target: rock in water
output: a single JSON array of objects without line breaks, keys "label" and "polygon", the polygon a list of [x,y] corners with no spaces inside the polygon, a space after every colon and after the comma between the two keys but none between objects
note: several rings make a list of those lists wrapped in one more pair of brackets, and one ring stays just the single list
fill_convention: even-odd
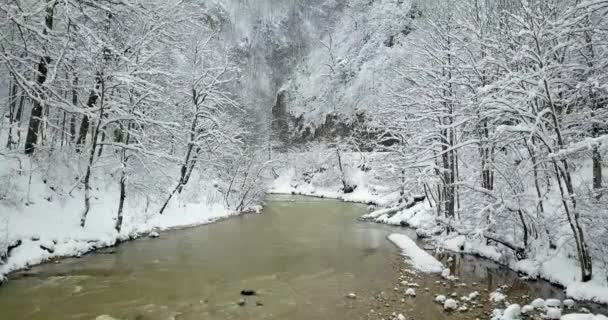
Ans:
[{"label": "rock in water", "polygon": [[532,312],[533,312],[534,308],[533,306],[529,305],[524,305],[522,308],[521,312],[524,314],[528,314]]},{"label": "rock in water", "polygon": [[160,237],[160,234],[156,231],[151,231],[148,235],[149,238],[156,238]]},{"label": "rock in water", "polygon": [[445,295],[438,295],[437,297],[436,295],[435,302],[442,304],[447,300],[445,299],[447,299]]},{"label": "rock in water", "polygon": [[455,310],[458,308],[458,304],[456,300],[452,299],[446,299],[444,303],[444,310],[451,311]]},{"label": "rock in water", "polygon": [[508,319],[508,320],[512,319],[516,319],[520,318],[521,314],[521,308],[519,304],[511,304],[513,305],[509,305],[505,310],[503,316],[504,319]]},{"label": "rock in water", "polygon": [[245,299],[240,299],[237,303],[237,305],[242,306],[244,306],[246,303]]},{"label": "rock in water", "polygon": [[415,297],[416,295],[416,291],[412,288],[408,288],[405,292],[406,295],[409,296]]},{"label": "rock in water", "polygon": [[566,308],[570,309],[574,308],[575,304],[575,301],[571,299],[565,299],[564,301],[563,299],[563,304]]},{"label": "rock in water", "polygon": [[492,302],[497,303],[502,302],[506,299],[506,295],[501,292],[497,290],[491,293],[490,292],[490,296],[489,300]]},{"label": "rock in water", "polygon": [[561,310],[557,308],[554,308],[550,307],[549,309],[548,307],[545,317],[547,319],[556,320],[561,318]]},{"label": "rock in water", "polygon": [[476,298],[480,295],[478,291],[475,291],[471,293],[468,296],[469,300],[477,299]]},{"label": "rock in water", "polygon": [[541,309],[545,307],[545,302],[542,298],[538,298],[531,302],[532,307],[536,308],[537,309]]},{"label": "rock in water", "polygon": [[358,296],[354,293],[348,293],[346,297],[350,299],[356,299],[357,297]]},{"label": "rock in water", "polygon": [[561,301],[558,299],[547,299],[545,302],[546,306],[549,307],[557,308],[561,307]]},{"label": "rock in water", "polygon": [[247,289],[243,289],[245,290],[241,290],[241,295],[246,296],[251,296],[256,295],[256,294],[255,290]]}]

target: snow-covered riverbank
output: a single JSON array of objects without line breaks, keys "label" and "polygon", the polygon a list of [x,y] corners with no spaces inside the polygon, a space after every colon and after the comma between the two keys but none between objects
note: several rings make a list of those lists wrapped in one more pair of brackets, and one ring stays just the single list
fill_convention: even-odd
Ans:
[{"label": "snow-covered riverbank", "polygon": [[[564,287],[567,295],[575,299],[604,304],[608,304],[608,284],[606,280],[606,271],[599,266],[594,268],[594,278],[588,282],[581,282],[576,258],[564,243],[556,249],[546,250],[544,254],[538,253],[526,259],[517,260],[511,250],[495,242],[488,241],[480,230],[480,233],[469,232],[462,234],[457,232],[445,233],[445,224],[449,223],[458,230],[475,230],[469,225],[464,225],[458,221],[447,221],[437,218],[436,212],[428,201],[411,202],[396,206],[399,196],[398,187],[393,184],[382,185],[382,179],[375,178],[380,174],[374,169],[368,172],[358,171],[350,179],[357,187],[353,193],[346,194],[341,191],[341,186],[334,181],[333,185],[329,182],[335,174],[327,171],[318,172],[311,178],[302,178],[302,171],[306,172],[303,177],[310,177],[311,170],[306,171],[301,168],[293,168],[284,170],[271,186],[270,192],[281,194],[297,194],[336,199],[352,202],[374,203],[370,208],[370,212],[361,218],[379,223],[405,226],[415,229],[418,236],[426,239],[440,250],[446,250],[475,255],[492,260],[522,274],[531,279],[540,278]],[[306,163],[309,168],[315,164]],[[351,167],[357,167],[354,163]]]},{"label": "snow-covered riverbank", "polygon": [[[186,192],[173,200],[162,216],[158,212],[158,200],[132,196],[126,200],[123,224],[120,233],[115,230],[119,193],[115,186],[99,183],[100,187],[92,192],[93,197],[86,225],[81,228],[80,220],[83,209],[83,190],[77,189],[67,194],[60,193],[47,181],[37,175],[28,176],[22,175],[13,180],[14,186],[29,185],[29,190],[14,190],[13,194],[28,195],[18,204],[0,200],[0,248],[7,248],[3,258],[0,262],[0,282],[12,271],[18,270],[56,258],[72,256],[79,256],[91,251],[143,236],[157,236],[159,231],[176,228],[182,228],[211,223],[237,214],[227,208],[214,198],[202,196],[193,197],[192,193]],[[213,195],[212,190],[202,194]]]}]

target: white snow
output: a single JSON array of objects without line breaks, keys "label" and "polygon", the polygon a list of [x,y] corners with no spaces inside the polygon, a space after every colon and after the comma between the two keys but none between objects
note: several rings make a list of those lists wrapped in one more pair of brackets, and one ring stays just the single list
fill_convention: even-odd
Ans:
[{"label": "white snow", "polygon": [[491,293],[490,292],[489,299],[490,301],[496,303],[502,302],[506,299],[506,295],[499,291],[495,291]]},{"label": "white snow", "polygon": [[514,304],[510,305],[504,310],[503,315],[503,319],[505,320],[509,320],[516,319],[520,318],[522,312],[521,308],[519,304]]},{"label": "white snow", "polygon": [[458,303],[456,300],[452,299],[446,299],[443,305],[444,309],[445,310],[456,310],[458,307]]},{"label": "white snow", "polygon": [[468,297],[470,300],[476,299],[480,295],[478,291],[475,291],[471,293],[468,295]]},{"label": "white snow", "polygon": [[570,283],[567,287],[566,292],[568,296],[578,300],[584,300],[591,301],[599,303],[608,304],[608,289],[607,285],[602,283],[598,280],[601,276],[596,275],[592,281],[584,283],[579,281]]},{"label": "white snow", "polygon": [[600,314],[596,315],[585,313],[572,313],[574,314],[569,314],[561,316],[561,320],[608,320],[608,317]]},{"label": "white snow", "polygon": [[537,298],[531,302],[531,306],[537,309],[543,309],[545,306],[545,300],[541,298]]},{"label": "white snow", "polygon": [[119,320],[108,315],[100,315],[95,318],[95,320]]},{"label": "white snow", "polygon": [[31,194],[40,196],[28,205],[15,208],[0,202],[0,216],[6,225],[7,233],[2,235],[11,242],[21,240],[22,244],[11,251],[7,261],[0,266],[0,281],[8,273],[58,257],[73,256],[80,256],[92,250],[114,245],[119,240],[127,240],[147,235],[156,236],[159,231],[211,223],[236,214],[220,204],[208,202],[204,199],[193,203],[178,197],[168,207],[163,215],[158,215],[157,208],[146,210],[146,203],[137,201],[135,197],[127,198],[122,229],[118,234],[114,228],[118,193],[113,187],[95,192],[85,227],[80,227],[79,223],[82,210],[82,194],[77,190],[73,192],[73,197],[48,201],[43,199],[49,192],[47,187],[40,181],[33,177]]},{"label": "white snow", "polygon": [[441,273],[442,278],[448,279],[446,278],[450,277],[450,274],[451,272],[449,268],[446,268],[442,270]]},{"label": "white snow", "polygon": [[564,301],[563,299],[563,304],[566,308],[570,309],[574,308],[575,304],[575,301],[571,299],[565,299]]},{"label": "white snow", "polygon": [[561,307],[561,301],[558,299],[548,299],[544,301],[546,302],[545,303],[546,307],[559,308]]},{"label": "white snow", "polygon": [[560,319],[562,314],[561,309],[557,308],[547,308],[546,314],[543,316],[547,319]]},{"label": "white snow", "polygon": [[530,305],[524,305],[521,310],[522,314],[528,314],[534,311],[534,307]]},{"label": "white snow", "polygon": [[416,269],[423,272],[441,272],[443,269],[443,265],[434,257],[416,245],[414,241],[406,235],[394,233],[388,236],[388,239],[396,245],[402,250],[402,254],[408,258],[407,261]]}]

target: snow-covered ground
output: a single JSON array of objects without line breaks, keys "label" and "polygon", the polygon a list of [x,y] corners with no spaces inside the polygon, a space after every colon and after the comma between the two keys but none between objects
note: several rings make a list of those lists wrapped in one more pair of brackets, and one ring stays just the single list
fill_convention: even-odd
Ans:
[{"label": "snow-covered ground", "polygon": [[388,239],[401,249],[402,253],[406,258],[407,261],[416,269],[423,272],[442,272],[444,268],[441,262],[424,250],[417,246],[413,240],[406,235],[394,233],[388,236]]},{"label": "snow-covered ground", "polygon": [[420,203],[411,208],[402,210],[390,217],[386,214],[378,215],[373,212],[365,216],[377,222],[398,225],[405,224],[416,229],[418,234],[426,237],[431,236],[429,240],[439,247],[453,251],[477,255],[506,265],[512,269],[525,274],[532,278],[541,278],[565,287],[567,296],[580,300],[584,300],[599,303],[608,304],[608,284],[606,280],[606,271],[597,267],[594,271],[595,275],[593,280],[584,283],[580,281],[580,271],[576,261],[564,250],[558,250],[550,256],[546,256],[542,259],[538,257],[516,261],[508,259],[509,252],[494,245],[488,245],[485,239],[481,236],[461,235],[455,234],[451,235],[437,234],[437,222],[435,212],[425,203]]},{"label": "snow-covered ground", "polygon": [[[12,180],[13,187],[28,186],[29,190],[14,190],[13,195],[25,198],[12,201],[0,201],[0,249],[13,246],[4,262],[0,261],[0,280],[4,279],[8,273],[55,258],[69,256],[79,256],[93,250],[114,245],[118,242],[149,235],[155,236],[159,231],[211,223],[236,214],[221,204],[216,198],[210,197],[212,191],[202,192],[203,195],[193,198],[191,193],[184,193],[173,200],[163,215],[159,215],[159,200],[132,196],[126,199],[123,224],[119,234],[115,229],[115,225],[119,200],[118,186],[106,185],[98,181],[99,187],[92,192],[91,208],[84,228],[80,228],[80,218],[84,207],[82,190],[77,188],[68,194],[60,192],[36,173],[31,178],[26,175],[18,176]],[[5,165],[2,173],[6,174],[13,169]]]}]

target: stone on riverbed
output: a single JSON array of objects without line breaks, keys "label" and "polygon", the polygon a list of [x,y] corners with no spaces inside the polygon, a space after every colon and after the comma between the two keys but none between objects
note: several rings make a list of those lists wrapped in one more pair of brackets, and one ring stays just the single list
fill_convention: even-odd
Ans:
[{"label": "stone on riverbed", "polygon": [[457,309],[458,308],[458,304],[456,300],[452,299],[446,299],[443,306],[445,311],[452,311]]},{"label": "stone on riverbed", "polygon": [[160,237],[160,234],[156,231],[151,231],[148,235],[149,238],[156,238]]},{"label": "stone on riverbed", "polygon": [[528,314],[534,311],[534,307],[530,305],[524,305],[521,310],[522,314]]},{"label": "stone on riverbed", "polygon": [[447,299],[445,295],[438,295],[437,297],[436,295],[435,302],[443,304],[446,300]]},{"label": "stone on riverbed", "polygon": [[358,296],[354,293],[348,293],[346,297],[350,299],[356,299],[357,297]]},{"label": "stone on riverbed", "polygon": [[561,309],[557,308],[549,307],[551,308],[548,308],[546,313],[544,317],[546,319],[556,320],[561,318]]},{"label": "stone on riverbed", "polygon": [[558,299],[547,299],[545,302],[546,307],[558,308],[561,307],[561,301]]},{"label": "stone on riverbed", "polygon": [[497,303],[502,302],[506,299],[506,295],[501,292],[498,290],[495,291],[491,293],[490,292],[490,296],[489,301]]},{"label": "stone on riverbed", "polygon": [[531,302],[531,306],[537,309],[541,309],[545,307],[545,301],[541,298],[537,298]]},{"label": "stone on riverbed", "polygon": [[571,309],[575,307],[575,301],[571,299],[565,299],[564,301],[563,299],[563,304],[566,308]]},{"label": "stone on riverbed", "polygon": [[411,288],[408,288],[405,292],[406,295],[409,296],[415,297],[416,296],[416,292],[415,289]]},{"label": "stone on riverbed", "polygon": [[247,289],[241,290],[241,295],[246,296],[251,296],[256,295],[256,294],[255,290]]},{"label": "stone on riverbed", "polygon": [[505,310],[503,316],[504,319],[516,319],[520,317],[522,312],[521,308],[519,304],[511,304],[513,305],[509,305]]}]

